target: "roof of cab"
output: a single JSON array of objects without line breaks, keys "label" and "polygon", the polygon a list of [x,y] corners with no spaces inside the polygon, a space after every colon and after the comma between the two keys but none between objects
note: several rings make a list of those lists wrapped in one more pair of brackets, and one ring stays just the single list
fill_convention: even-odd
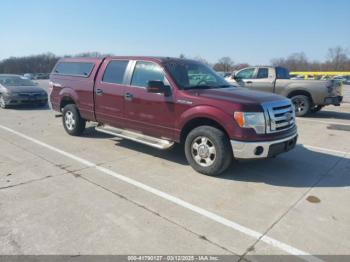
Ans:
[{"label": "roof of cab", "polygon": [[144,60],[162,62],[177,62],[186,61],[197,62],[194,60],[186,59],[171,57],[150,56],[107,56],[105,57],[94,58],[88,57],[78,57],[70,58],[72,57],[66,58],[62,58],[58,61],[61,62],[82,62],[99,63],[105,59],[117,59],[138,60]]}]

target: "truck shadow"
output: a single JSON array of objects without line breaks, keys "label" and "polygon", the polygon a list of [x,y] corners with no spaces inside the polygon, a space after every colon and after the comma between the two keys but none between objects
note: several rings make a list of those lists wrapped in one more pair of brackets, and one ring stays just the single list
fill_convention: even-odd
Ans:
[{"label": "truck shadow", "polygon": [[350,120],[350,112],[348,113],[344,112],[340,112],[330,111],[323,110],[319,112],[318,113],[312,114],[305,118],[325,119],[337,119],[346,120]]},{"label": "truck shadow", "polygon": [[282,187],[298,187],[302,188],[315,187],[346,187],[350,186],[350,159],[344,157],[313,151],[302,146],[298,145],[294,150],[290,152],[271,159],[259,160],[242,162],[237,161],[223,174],[218,178],[239,181],[261,183]]},{"label": "truck shadow", "polygon": [[95,127],[91,126],[86,128],[82,136],[82,137],[86,138],[101,139],[112,139],[116,137],[105,133],[99,132],[95,130]]},{"label": "truck shadow", "polygon": [[[302,188],[317,187],[346,187],[350,186],[350,159],[339,156],[313,151],[306,148],[299,144],[293,151],[281,155],[275,158],[270,159],[246,161],[234,161],[230,168],[222,174],[214,179],[238,181],[250,183],[263,183],[280,187],[298,187]],[[116,145],[145,154],[151,155],[156,158],[173,162],[182,165],[188,166],[189,173],[193,172],[186,160],[182,145],[176,145],[171,149],[163,151],[156,149],[124,139],[116,140],[112,139],[117,142]],[[157,164],[157,161],[155,161],[149,164]]]}]

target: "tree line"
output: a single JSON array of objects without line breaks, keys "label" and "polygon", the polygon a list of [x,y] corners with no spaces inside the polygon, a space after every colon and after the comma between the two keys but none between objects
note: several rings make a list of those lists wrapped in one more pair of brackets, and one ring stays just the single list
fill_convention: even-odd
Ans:
[{"label": "tree line", "polygon": [[[303,52],[292,54],[284,58],[276,58],[271,60],[271,65],[276,66],[281,66],[285,67],[291,71],[350,71],[350,59],[348,55],[349,51],[341,47],[329,48],[325,61],[321,62],[317,61],[310,61]],[[25,57],[11,57],[0,61],[0,73],[22,74],[27,73],[50,73],[60,57],[50,53],[46,53],[44,54],[27,56]],[[227,56],[221,58],[215,63],[211,64],[204,58],[198,56],[191,59],[197,60],[213,67],[216,71],[231,72],[249,66],[249,63],[236,63],[231,57]],[[63,57],[101,57],[112,54],[102,54],[98,52],[86,52],[74,55],[67,55]],[[179,58],[187,58],[182,53]]]},{"label": "tree line", "polygon": [[322,62],[316,61],[310,61],[307,57],[304,52],[292,54],[286,58],[279,58],[271,60],[271,64],[277,66],[282,66],[287,68],[291,71],[350,71],[350,59],[348,55],[349,51],[341,47],[329,48],[326,58],[326,61]]},{"label": "tree line", "polygon": [[[0,73],[6,74],[10,74],[41,73],[50,73],[57,62],[61,57],[55,55],[51,53],[46,53],[44,54],[27,56],[23,57],[11,57],[0,61]],[[82,53],[74,55],[66,55],[63,57],[102,57],[110,54],[102,54],[98,52],[85,52],[87,53]]]},{"label": "tree line", "polygon": [[47,54],[34,55],[30,56],[22,57],[11,57],[0,61],[0,73],[16,74],[33,73],[50,73],[52,69],[58,60],[60,58],[48,52]]},{"label": "tree line", "polygon": [[[271,60],[270,64],[274,66],[281,66],[286,68],[291,71],[350,71],[350,57],[348,56],[349,52],[348,50],[338,46],[339,47],[329,48],[328,52],[326,56],[326,60],[322,62],[318,61],[310,61],[307,57],[304,52],[294,53],[290,55],[285,58],[275,58]],[[200,61],[212,66],[216,71],[231,72],[249,66],[249,63],[236,63],[233,59],[228,56],[226,56],[219,59],[216,63],[212,64],[208,63],[204,58],[198,57],[194,57],[193,59]],[[179,56],[183,58],[185,57],[183,54]]]}]

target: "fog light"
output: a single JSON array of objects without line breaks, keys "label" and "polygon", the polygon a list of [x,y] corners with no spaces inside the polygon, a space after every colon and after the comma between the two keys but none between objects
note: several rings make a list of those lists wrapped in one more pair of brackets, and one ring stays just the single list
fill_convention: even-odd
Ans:
[{"label": "fog light", "polygon": [[259,156],[260,155],[264,152],[264,148],[261,146],[259,146],[255,148],[255,153],[254,151],[255,155]]}]

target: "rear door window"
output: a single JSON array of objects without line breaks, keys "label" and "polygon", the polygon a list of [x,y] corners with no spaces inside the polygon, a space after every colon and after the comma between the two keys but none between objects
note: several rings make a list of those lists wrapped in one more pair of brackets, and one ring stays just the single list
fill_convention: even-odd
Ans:
[{"label": "rear door window", "polygon": [[87,77],[89,76],[94,66],[94,64],[93,63],[83,62],[59,62],[56,66],[54,70],[54,74],[65,75],[78,76]]},{"label": "rear door window", "polygon": [[163,69],[158,65],[152,62],[150,62],[138,61],[135,66],[135,67],[132,78],[131,83],[132,86],[145,87],[147,87],[149,81],[163,81],[164,83],[165,78],[164,76]]},{"label": "rear door window", "polygon": [[107,83],[122,84],[124,80],[124,77],[129,61],[121,60],[115,60],[109,62],[105,70],[102,80],[103,82]]},{"label": "rear door window", "polygon": [[257,79],[261,79],[268,78],[268,68],[259,68],[257,76]]},{"label": "rear door window", "polygon": [[281,67],[277,67],[276,70],[276,78],[279,79],[290,79],[289,71],[286,69]]}]

